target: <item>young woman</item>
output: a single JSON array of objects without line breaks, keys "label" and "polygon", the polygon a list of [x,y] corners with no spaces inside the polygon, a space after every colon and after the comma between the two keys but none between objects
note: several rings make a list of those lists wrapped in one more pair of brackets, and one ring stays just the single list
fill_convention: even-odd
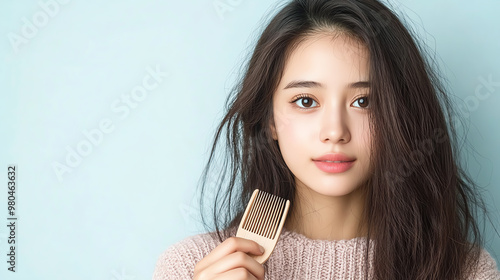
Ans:
[{"label": "young woman", "polygon": [[[227,114],[217,130],[211,154],[202,179],[202,198],[213,174],[218,145],[224,140],[228,154],[216,181],[218,187],[213,216],[216,231],[190,237],[172,246],[159,258],[153,279],[466,279],[500,279],[495,261],[483,247],[483,241],[474,214],[475,207],[485,208],[474,184],[459,167],[450,101],[408,30],[388,8],[376,0],[295,0],[285,5],[270,22],[259,39],[242,80],[228,100]],[[235,237],[235,232],[252,192],[256,188],[290,200],[291,206],[286,223],[274,252],[264,266],[258,263],[247,254],[261,255],[257,242]]]}]

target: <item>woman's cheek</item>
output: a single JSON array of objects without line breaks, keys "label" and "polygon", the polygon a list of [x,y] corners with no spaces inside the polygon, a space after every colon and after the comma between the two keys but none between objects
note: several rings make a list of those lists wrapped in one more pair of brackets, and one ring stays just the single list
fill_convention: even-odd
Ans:
[{"label": "woman's cheek", "polygon": [[279,138],[280,137],[286,135],[290,135],[293,131],[294,130],[293,126],[296,124],[297,116],[293,114],[293,111],[289,110],[291,109],[285,107],[275,111],[275,115],[274,117],[276,130]]},{"label": "woman's cheek", "polygon": [[309,136],[314,129],[314,125],[318,123],[311,115],[303,114],[299,114],[288,114],[287,115],[283,114],[279,116],[279,121],[281,125],[279,126],[278,130],[278,134],[285,135],[288,137],[293,137],[297,140]]},{"label": "woman's cheek", "polygon": [[367,147],[371,147],[372,138],[373,138],[371,130],[370,132],[369,120],[366,118],[364,118],[362,122],[363,124],[360,128],[359,135],[362,135],[362,140],[365,146]]}]

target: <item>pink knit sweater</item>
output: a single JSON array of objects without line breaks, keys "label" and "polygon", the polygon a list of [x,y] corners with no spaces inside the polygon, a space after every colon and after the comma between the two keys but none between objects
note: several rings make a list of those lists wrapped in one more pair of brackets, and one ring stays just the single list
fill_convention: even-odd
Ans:
[{"label": "pink knit sweater", "polygon": [[[310,239],[303,235],[283,228],[282,232],[275,249],[265,265],[265,280],[292,279],[362,279],[364,271],[364,250],[367,246],[366,238],[358,237],[353,239],[332,241]],[[169,280],[192,279],[195,265],[205,256],[213,250],[220,243],[217,239],[213,239],[209,234],[205,233],[189,237],[173,245],[161,254],[157,261],[152,280]],[[495,261],[487,251],[483,249],[476,276],[469,279],[486,280],[500,280],[500,273],[497,269]],[[370,241],[369,263],[373,261],[373,245]],[[372,268],[370,264],[368,276],[372,277]]]}]

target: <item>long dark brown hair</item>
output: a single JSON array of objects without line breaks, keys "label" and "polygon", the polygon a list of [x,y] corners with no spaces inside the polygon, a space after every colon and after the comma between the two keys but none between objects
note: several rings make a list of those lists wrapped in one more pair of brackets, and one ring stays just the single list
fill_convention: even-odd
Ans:
[{"label": "long dark brown hair", "polygon": [[[368,48],[370,69],[370,115],[373,143],[371,159],[374,170],[367,184],[363,219],[366,223],[368,240],[375,240],[374,279],[464,279],[467,267],[476,267],[483,241],[476,217],[477,208],[487,214],[487,210],[475,184],[459,165],[459,150],[454,122],[453,103],[428,58],[424,47],[416,42],[413,35],[388,7],[376,0],[295,0],[285,4],[270,21],[261,35],[240,80],[226,100],[226,113],[216,131],[208,162],[200,179],[201,191],[200,209],[206,209],[203,202],[208,198],[217,237],[222,243],[226,229],[237,227],[253,190],[257,188],[290,200],[293,209],[295,194],[295,179],[283,160],[277,141],[273,140],[270,128],[273,118],[272,98],[282,76],[286,59],[301,40],[314,33],[344,34],[356,39]],[[205,218],[206,213],[202,211],[201,216],[206,229],[212,231]],[[368,261],[368,249],[364,257]]]}]

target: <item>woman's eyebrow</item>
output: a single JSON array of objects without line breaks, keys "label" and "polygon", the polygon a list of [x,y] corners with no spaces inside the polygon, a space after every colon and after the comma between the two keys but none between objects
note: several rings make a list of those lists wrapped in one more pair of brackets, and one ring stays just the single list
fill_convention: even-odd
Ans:
[{"label": "woman's eyebrow", "polygon": [[369,88],[370,86],[370,82],[368,81],[360,81],[353,83],[349,84],[349,87],[352,88]]},{"label": "woman's eyebrow", "polygon": [[[282,89],[297,88],[319,88],[324,87],[321,83],[313,81],[312,81],[295,80],[291,82],[286,86]],[[369,88],[370,86],[370,82],[368,81],[360,81],[349,84],[348,88]]]},{"label": "woman's eyebrow", "polygon": [[320,83],[313,81],[309,81],[295,80],[291,82],[286,86],[285,85],[284,89],[295,88],[317,88],[322,87],[324,86]]}]

